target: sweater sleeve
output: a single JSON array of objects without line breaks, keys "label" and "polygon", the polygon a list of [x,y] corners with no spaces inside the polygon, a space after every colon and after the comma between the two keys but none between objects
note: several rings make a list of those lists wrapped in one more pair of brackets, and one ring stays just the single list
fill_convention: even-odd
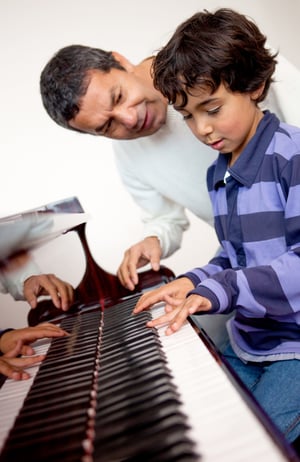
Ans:
[{"label": "sweater sleeve", "polygon": [[34,261],[29,260],[26,264],[13,271],[7,272],[2,270],[0,273],[0,291],[3,293],[10,293],[15,300],[24,300],[23,288],[25,280],[32,275],[41,274],[40,270]]},{"label": "sweater sleeve", "polygon": [[189,294],[196,294],[208,298],[212,304],[212,311],[219,313],[228,313],[237,308],[246,315],[249,311],[250,306],[251,315],[260,317],[268,315],[274,318],[278,318],[283,317],[287,320],[296,313],[300,312],[299,302],[300,290],[298,278],[300,270],[300,244],[299,246],[287,252],[278,258],[274,260],[268,265],[264,265],[236,270],[232,269],[223,270],[203,280]]},{"label": "sweater sleeve", "polygon": [[300,126],[300,113],[298,105],[298,102],[300,98],[300,70],[279,53],[277,59],[278,62],[276,68],[275,77],[263,106],[269,109],[277,114],[281,120],[293,125]]},{"label": "sweater sleeve", "polygon": [[117,167],[123,183],[125,187],[142,211],[142,220],[144,224],[143,237],[153,236],[157,236],[161,242],[162,252],[162,257],[165,258],[171,255],[180,247],[183,233],[189,226],[189,221],[186,215],[184,207],[165,197],[152,187],[141,181],[137,174],[139,172],[134,172],[126,167],[126,156],[120,155],[122,152],[122,145],[119,143],[115,143],[114,148]]}]

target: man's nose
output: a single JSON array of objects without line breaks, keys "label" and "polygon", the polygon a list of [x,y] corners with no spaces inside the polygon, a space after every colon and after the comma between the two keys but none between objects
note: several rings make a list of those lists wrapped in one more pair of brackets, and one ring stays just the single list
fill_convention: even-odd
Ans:
[{"label": "man's nose", "polygon": [[116,109],[115,110],[115,115],[114,113],[115,119],[117,121],[128,129],[134,129],[138,122],[137,111],[133,108],[123,107],[121,106]]}]

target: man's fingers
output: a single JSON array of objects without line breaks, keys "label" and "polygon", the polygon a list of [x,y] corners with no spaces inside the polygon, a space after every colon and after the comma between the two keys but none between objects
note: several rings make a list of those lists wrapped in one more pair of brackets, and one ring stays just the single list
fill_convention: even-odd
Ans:
[{"label": "man's fingers", "polygon": [[59,309],[61,308],[66,311],[72,304],[74,300],[74,290],[72,286],[68,283],[58,278],[53,274],[43,274],[41,275],[35,275],[30,277],[25,281],[24,286],[24,295],[26,299],[32,308],[36,308],[37,304],[38,297],[41,295],[49,295],[51,298],[54,305]]}]

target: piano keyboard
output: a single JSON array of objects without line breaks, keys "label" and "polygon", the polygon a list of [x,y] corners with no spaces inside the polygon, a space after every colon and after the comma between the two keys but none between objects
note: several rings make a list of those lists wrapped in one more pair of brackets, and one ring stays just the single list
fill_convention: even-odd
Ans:
[{"label": "piano keyboard", "polygon": [[[176,384],[183,403],[182,412],[189,416],[190,431],[189,436],[197,445],[196,449],[202,456],[202,461],[213,462],[248,462],[258,461],[271,462],[289,460],[288,455],[283,455],[258,418],[248,406],[227,375],[188,322],[177,333],[170,336],[164,334],[165,327],[159,329],[160,339]],[[163,308],[155,308],[155,318],[162,312]]]},{"label": "piano keyboard", "polygon": [[[121,461],[190,462],[245,462],[252,461],[277,462],[296,460],[276,443],[246,403],[189,323],[173,336],[164,336],[164,329],[149,329],[144,325],[151,316],[149,311],[136,316],[130,316],[136,301],[135,297],[104,311],[84,311],[77,315],[65,318],[60,325],[71,333],[70,337],[53,339],[45,360],[38,369],[35,378],[20,382],[6,381],[0,392],[2,422],[0,434],[0,462],[60,462],[116,462]],[[155,317],[164,308],[156,307],[152,311]]]}]

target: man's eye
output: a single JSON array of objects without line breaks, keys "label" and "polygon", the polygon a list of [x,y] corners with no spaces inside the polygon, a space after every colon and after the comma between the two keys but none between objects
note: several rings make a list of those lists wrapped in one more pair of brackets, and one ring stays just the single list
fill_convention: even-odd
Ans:
[{"label": "man's eye", "polygon": [[104,135],[108,134],[110,130],[112,123],[112,119],[109,119],[109,120],[106,125],[104,133]]},{"label": "man's eye", "polygon": [[192,118],[192,115],[190,114],[185,114],[187,115],[183,115],[183,119],[184,121],[188,120]]}]

